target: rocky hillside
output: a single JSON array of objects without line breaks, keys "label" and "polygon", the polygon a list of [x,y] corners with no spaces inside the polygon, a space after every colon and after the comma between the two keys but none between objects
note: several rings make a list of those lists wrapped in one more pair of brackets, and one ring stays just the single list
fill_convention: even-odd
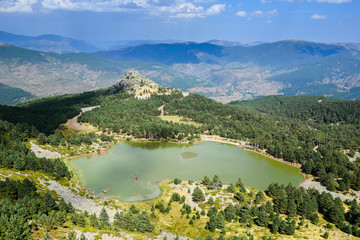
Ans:
[{"label": "rocky hillside", "polygon": [[106,59],[87,53],[73,53],[63,54],[47,53],[15,47],[10,45],[4,44],[0,46],[0,83],[26,91],[38,96],[45,96],[75,93],[108,87],[119,81],[124,73],[131,69],[137,70],[157,83],[172,87],[180,88],[184,90],[205,84],[205,82],[195,77],[180,73],[172,69],[165,65],[157,63],[129,62],[119,62]]}]

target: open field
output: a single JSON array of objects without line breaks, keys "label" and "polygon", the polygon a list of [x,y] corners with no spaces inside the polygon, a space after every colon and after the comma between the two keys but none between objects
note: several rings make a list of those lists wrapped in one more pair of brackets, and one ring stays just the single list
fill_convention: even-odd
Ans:
[{"label": "open field", "polygon": [[180,116],[174,115],[162,115],[160,116],[159,116],[162,120],[176,123],[183,124],[194,125],[192,126],[198,127],[202,126],[202,124],[185,118]]}]

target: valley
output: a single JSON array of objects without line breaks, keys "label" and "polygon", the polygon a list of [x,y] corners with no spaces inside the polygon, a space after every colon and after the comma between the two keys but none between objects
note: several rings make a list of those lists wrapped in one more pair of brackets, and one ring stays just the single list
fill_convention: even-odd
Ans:
[{"label": "valley", "polygon": [[[359,143],[358,112],[359,102],[314,96],[272,96],[225,105],[195,93],[184,94],[179,89],[158,85],[136,71],[129,71],[112,87],[83,93],[41,98],[11,106],[1,106],[0,136],[1,196],[18,200],[16,206],[1,197],[2,205],[13,209],[37,227],[31,229],[27,226],[22,228],[23,234],[37,238],[45,236],[57,239],[63,239],[75,234],[80,238],[82,233],[89,239],[146,239],[180,238],[203,239],[260,239],[269,238],[292,239],[296,238],[321,239],[327,234],[329,238],[344,239],[357,239],[360,232],[357,228],[358,204],[354,199],[359,190],[359,169],[358,160],[352,161],[348,159],[357,156]],[[25,206],[30,206],[31,212],[20,213]],[[303,175],[307,178],[303,188],[296,186],[304,180]],[[8,186],[16,185],[16,192],[12,192]],[[19,219],[12,223],[5,221],[10,229]],[[28,193],[38,200],[30,201]],[[74,124],[64,124],[71,118]],[[48,207],[41,209],[40,201]]]},{"label": "valley", "polygon": [[[206,42],[202,43],[192,42],[148,43],[111,50],[93,51],[75,51],[68,53],[64,51],[53,51],[49,48],[41,48],[33,47],[37,50],[24,49],[21,44],[16,47],[8,44],[19,43],[10,40],[15,37],[4,37],[0,50],[0,83],[7,85],[14,88],[19,88],[33,95],[41,97],[88,91],[103,88],[116,83],[124,73],[130,70],[137,70],[142,74],[159,84],[180,89],[187,92],[195,92],[224,103],[239,100],[246,100],[269,95],[320,95],[337,98],[348,99],[358,99],[360,86],[360,52],[357,44],[321,43],[298,40],[288,40],[250,45],[222,45],[217,42]],[[17,101],[27,99],[27,94],[22,97]],[[59,40],[67,44],[69,40],[62,40],[59,36]],[[79,50],[87,50],[86,45]],[[2,102],[10,104],[16,102]]]},{"label": "valley", "polygon": [[360,0],[175,0],[0,0],[0,240],[328,240],[359,240],[360,235]]}]

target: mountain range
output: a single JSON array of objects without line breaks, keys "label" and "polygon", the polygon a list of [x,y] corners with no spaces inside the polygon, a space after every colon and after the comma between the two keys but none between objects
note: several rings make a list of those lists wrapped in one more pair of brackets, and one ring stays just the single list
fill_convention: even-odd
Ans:
[{"label": "mountain range", "polygon": [[189,91],[195,91],[224,102],[231,100],[252,98],[260,95],[279,94],[299,95],[304,94],[318,94],[352,99],[359,98],[360,76],[360,53],[358,44],[342,43],[330,44],[310,42],[298,40],[287,40],[270,43],[265,43],[252,46],[222,46],[209,43],[195,43],[191,42],[171,44],[151,44],[125,48],[112,51],[103,51],[94,54],[108,59],[117,60],[160,62],[180,72],[195,76],[207,82],[210,86],[197,86]]},{"label": "mountain range", "polygon": [[[253,98],[258,96],[283,94],[288,95],[299,95],[310,94],[349,99],[360,99],[360,43],[318,43],[299,40],[287,40],[268,43],[261,42],[248,44],[240,41],[232,41],[210,40],[204,43],[188,42],[174,42],[170,40],[163,42],[149,40],[108,42],[107,48],[114,50],[99,50],[104,48],[89,45],[85,42],[53,35],[44,35],[37,37],[32,37],[10,34],[0,31],[0,42],[15,43],[19,46],[35,49],[40,46],[43,51],[31,50],[4,44],[0,46],[0,83],[23,90],[37,96],[43,96],[86,91],[109,86],[117,81],[121,75],[129,69],[136,69],[159,84],[179,88],[184,91],[197,92],[222,102]],[[59,47],[56,51],[49,46]],[[41,44],[42,40],[51,45]],[[70,48],[62,48],[58,46],[66,46]]]},{"label": "mountain range", "polygon": [[0,45],[0,83],[7,85],[14,88],[19,88],[34,95],[41,96],[47,96],[82,92],[111,86],[121,79],[122,75],[130,69],[135,69],[150,78],[154,79],[156,82],[167,86],[185,89],[191,88],[206,83],[196,78],[176,71],[165,65],[158,63],[134,62],[122,62],[109,60],[87,53],[72,53],[64,54],[48,53],[25,49],[5,44]]},{"label": "mountain range", "polygon": [[8,33],[0,30],[0,43],[4,43],[24,48],[41,51],[48,52],[59,53],[82,52],[95,52],[100,50],[100,48],[92,44],[85,41],[82,41],[57,35],[48,34],[35,37],[31,36],[19,35]]}]

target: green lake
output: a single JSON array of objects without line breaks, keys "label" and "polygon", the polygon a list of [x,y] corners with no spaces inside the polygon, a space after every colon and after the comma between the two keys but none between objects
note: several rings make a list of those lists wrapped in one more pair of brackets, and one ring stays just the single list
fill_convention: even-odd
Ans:
[{"label": "green lake", "polygon": [[[297,185],[304,180],[298,169],[270,159],[261,155],[243,150],[236,146],[211,142],[204,142],[194,145],[186,145],[166,143],[147,143],[123,142],[112,147],[107,155],[86,157],[75,159],[71,165],[80,173],[87,187],[98,196],[114,197],[124,201],[135,201],[153,198],[159,196],[160,190],[157,183],[162,180],[178,178],[185,180],[201,180],[206,175],[211,178],[217,173],[224,184],[235,183],[239,176],[245,185],[258,189],[265,190],[271,182],[286,184],[290,182]],[[107,194],[102,193],[107,189]]]}]

